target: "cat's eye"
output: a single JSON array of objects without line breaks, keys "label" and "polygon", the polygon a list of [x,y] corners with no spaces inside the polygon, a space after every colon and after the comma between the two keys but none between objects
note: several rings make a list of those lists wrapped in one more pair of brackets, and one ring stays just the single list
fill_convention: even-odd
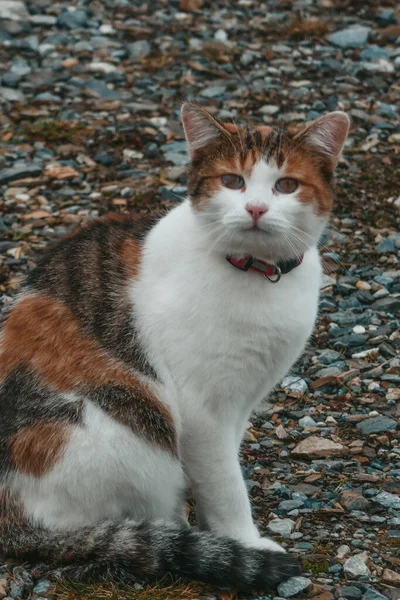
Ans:
[{"label": "cat's eye", "polygon": [[221,181],[224,186],[225,187],[236,190],[243,188],[245,183],[243,177],[240,176],[235,174],[226,174],[221,176]]},{"label": "cat's eye", "polygon": [[298,187],[298,182],[296,179],[290,178],[282,178],[278,180],[277,180],[275,184],[275,188],[279,193],[286,194],[290,194],[294,192],[295,192]]}]

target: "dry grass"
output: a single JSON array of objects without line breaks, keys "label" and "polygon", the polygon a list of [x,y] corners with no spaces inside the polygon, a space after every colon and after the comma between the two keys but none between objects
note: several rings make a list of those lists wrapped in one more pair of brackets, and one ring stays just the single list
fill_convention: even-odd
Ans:
[{"label": "dry grass", "polygon": [[60,120],[54,120],[50,119],[44,120],[40,119],[31,123],[24,125],[21,133],[25,136],[26,140],[33,141],[45,141],[49,144],[60,143],[80,143],[95,130],[82,123],[73,123]]},{"label": "dry grass", "polygon": [[321,40],[330,30],[330,26],[325,22],[317,20],[306,20],[301,18],[293,21],[286,25],[284,29],[285,34],[289,39],[297,41],[312,40]]},{"label": "dry grass", "polygon": [[68,583],[58,584],[55,591],[56,600],[201,600],[210,596],[214,596],[219,600],[235,600],[237,597],[235,593],[231,592],[219,594],[207,586],[196,583],[188,583],[180,581],[172,583],[150,585],[146,586],[142,589],[136,589],[130,586],[117,586],[112,584],[88,585]]}]

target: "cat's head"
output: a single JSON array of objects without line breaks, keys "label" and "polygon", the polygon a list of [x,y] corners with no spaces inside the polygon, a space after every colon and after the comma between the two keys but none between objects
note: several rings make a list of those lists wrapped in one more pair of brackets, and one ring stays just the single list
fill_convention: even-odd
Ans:
[{"label": "cat's head", "polygon": [[221,123],[198,104],[186,102],[182,108],[182,119],[188,144],[191,161],[188,178],[188,191],[193,208],[213,246],[222,252],[234,254],[251,254],[274,260],[294,258],[316,243],[329,217],[333,200],[333,174],[348,132],[349,119],[344,112],[333,112],[319,118],[295,135],[290,135],[284,128],[267,126],[241,127],[231,123]]}]

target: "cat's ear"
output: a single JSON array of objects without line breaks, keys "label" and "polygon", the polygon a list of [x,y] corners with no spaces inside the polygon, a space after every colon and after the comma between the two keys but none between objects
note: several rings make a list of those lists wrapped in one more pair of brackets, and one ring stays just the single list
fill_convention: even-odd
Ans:
[{"label": "cat's ear", "polygon": [[336,111],[327,114],[315,120],[302,131],[295,136],[296,140],[303,142],[312,147],[326,157],[331,163],[333,169],[335,168],[339,160],[343,146],[347,136],[350,124],[350,120],[346,113],[341,111]]},{"label": "cat's ear", "polygon": [[196,152],[212,142],[222,135],[228,136],[230,135],[223,125],[218,121],[209,113],[203,108],[195,103],[186,102],[182,105],[181,116],[186,138],[188,143],[190,157],[193,158]]}]

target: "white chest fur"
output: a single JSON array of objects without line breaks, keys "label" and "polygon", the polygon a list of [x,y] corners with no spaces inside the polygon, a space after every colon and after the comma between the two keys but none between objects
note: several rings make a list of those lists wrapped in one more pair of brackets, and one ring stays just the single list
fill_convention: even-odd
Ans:
[{"label": "white chest fur", "polygon": [[169,398],[176,397],[179,412],[184,419],[195,407],[207,405],[213,411],[226,413],[229,406],[235,412],[239,428],[252,409],[286,373],[302,351],[315,321],[321,270],[317,249],[311,249],[306,254],[302,265],[280,279],[280,283],[272,284],[254,272],[241,272],[203,245],[200,231],[196,229],[189,205],[185,203],[173,211],[157,225],[150,235],[146,246],[139,280],[131,291],[139,327],[150,357],[161,377],[174,391]]}]

